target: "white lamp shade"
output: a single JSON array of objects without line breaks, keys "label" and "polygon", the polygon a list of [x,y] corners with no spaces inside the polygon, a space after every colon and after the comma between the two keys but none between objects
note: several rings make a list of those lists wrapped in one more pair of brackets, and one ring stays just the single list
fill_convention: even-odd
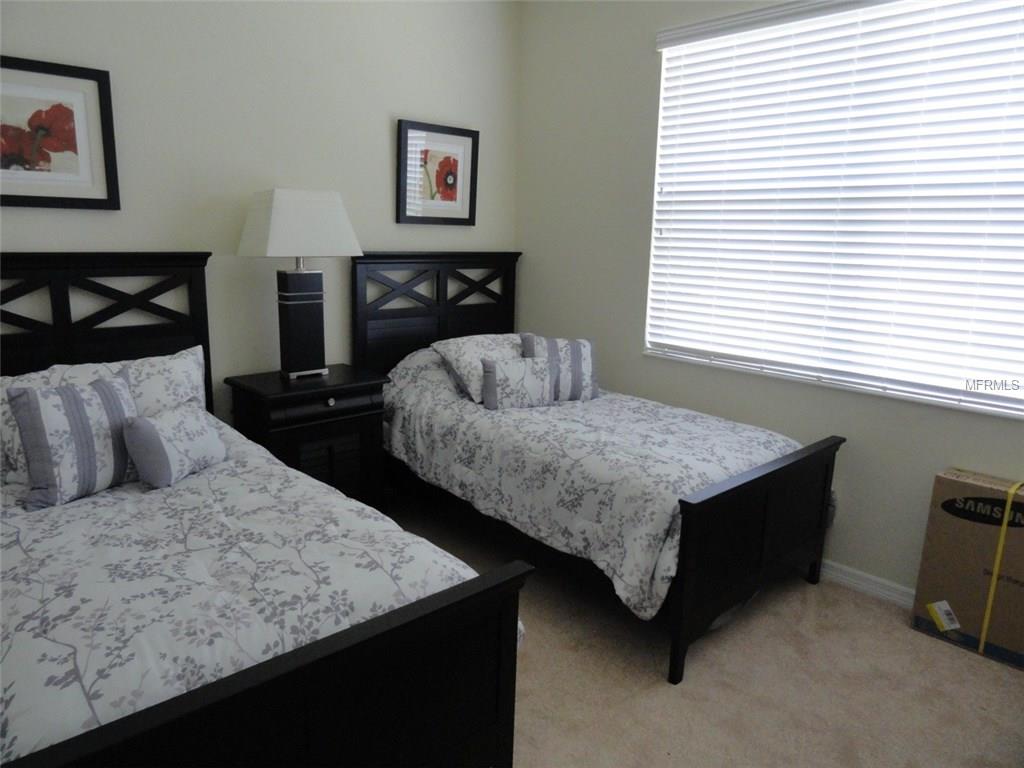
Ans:
[{"label": "white lamp shade", "polygon": [[340,194],[334,191],[314,191],[283,189],[272,189],[255,194],[249,208],[238,250],[240,255],[255,257],[311,258],[357,256],[362,252]]}]

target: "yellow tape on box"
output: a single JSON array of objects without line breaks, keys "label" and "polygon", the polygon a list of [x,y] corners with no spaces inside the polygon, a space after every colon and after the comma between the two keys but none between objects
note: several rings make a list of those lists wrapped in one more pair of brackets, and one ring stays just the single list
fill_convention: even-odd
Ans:
[{"label": "yellow tape on box", "polygon": [[1024,485],[1024,481],[1019,481],[1008,488],[1006,503],[1002,518],[1001,525],[987,598],[985,610],[979,640],[978,652],[984,655],[984,651],[996,593],[1008,526],[1012,510],[1013,499],[1020,488]]}]

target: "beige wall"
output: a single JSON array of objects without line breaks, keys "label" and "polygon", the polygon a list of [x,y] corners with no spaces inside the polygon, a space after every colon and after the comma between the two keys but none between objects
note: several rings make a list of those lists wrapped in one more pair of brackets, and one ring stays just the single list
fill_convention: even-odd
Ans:
[{"label": "beige wall", "polygon": [[[659,70],[653,35],[662,28],[745,10],[753,3],[321,4],[18,3],[0,4],[3,53],[111,70],[123,204],[119,213],[2,209],[3,249],[213,249],[209,276],[215,377],[277,366],[277,326],[273,300],[273,262],[241,260],[234,256],[249,194],[274,185],[340,189],[364,249],[522,248],[519,324],[539,332],[591,336],[597,343],[602,380],[609,387],[777,429],[806,442],[833,433],[847,436],[836,480],[842,506],[828,549],[833,560],[907,586],[914,585],[932,474],[950,464],[1024,477],[1024,423],[642,356]],[[476,228],[394,225],[394,120],[400,116],[477,128],[482,132],[478,221]],[[347,263],[324,262],[327,289],[328,360],[349,359]],[[218,410],[225,413],[226,397],[218,387]]]},{"label": "beige wall", "polygon": [[695,3],[534,3],[523,8],[517,244],[524,250],[519,315],[521,328],[552,334],[589,336],[595,340],[602,383],[612,388],[779,430],[805,442],[836,433],[850,439],[839,455],[836,483],[841,510],[826,552],[835,561],[912,588],[915,582],[933,474],[950,464],[1024,478],[1024,423],[642,355],[659,83],[659,59],[653,44],[658,30],[743,10],[753,4]]},{"label": "beige wall", "polygon": [[[251,193],[274,186],[340,190],[363,249],[513,248],[514,243],[517,10],[502,4],[194,3],[25,3],[4,1],[0,7],[3,54],[110,70],[123,210],[112,212],[3,208],[1,241],[5,250],[213,250],[208,273],[215,382],[230,374],[273,369],[279,364],[274,283],[275,260],[245,260],[234,256]],[[394,224],[395,120],[401,117],[481,130],[477,227]],[[348,261],[322,260],[327,290],[328,362],[349,360]],[[225,415],[229,397],[218,383],[217,410]]]}]

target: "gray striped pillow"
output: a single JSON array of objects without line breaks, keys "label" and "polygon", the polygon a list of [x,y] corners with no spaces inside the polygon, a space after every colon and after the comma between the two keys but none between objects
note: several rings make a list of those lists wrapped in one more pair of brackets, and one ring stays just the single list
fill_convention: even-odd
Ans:
[{"label": "gray striped pillow", "polygon": [[593,362],[593,347],[590,341],[583,339],[562,339],[548,338],[528,333],[521,334],[523,350],[523,357],[547,359],[550,369],[556,401],[588,400],[598,397],[599,391]]},{"label": "gray striped pillow", "polygon": [[483,405],[490,410],[544,406],[554,403],[551,372],[546,360],[535,358],[519,358],[512,360],[482,360],[483,372]]},{"label": "gray striped pillow", "polygon": [[127,382],[119,377],[108,380],[96,380],[87,385],[66,385],[42,388],[12,388],[7,390],[8,399],[24,446],[31,489],[26,501],[27,509],[39,509],[68,502],[123,483],[131,467],[123,436],[124,420],[136,415],[136,407]]}]

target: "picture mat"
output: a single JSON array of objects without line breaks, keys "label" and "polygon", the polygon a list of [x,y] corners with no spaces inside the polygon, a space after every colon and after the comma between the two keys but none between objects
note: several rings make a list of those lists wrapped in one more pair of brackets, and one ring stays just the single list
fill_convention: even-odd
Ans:
[{"label": "picture mat", "polygon": [[[412,216],[430,216],[461,219],[469,217],[469,202],[468,185],[472,175],[472,142],[470,138],[409,128],[407,133],[406,174],[406,199],[405,214]],[[426,192],[421,156],[423,149],[448,153],[457,159],[458,165],[455,201],[430,200]]]}]

